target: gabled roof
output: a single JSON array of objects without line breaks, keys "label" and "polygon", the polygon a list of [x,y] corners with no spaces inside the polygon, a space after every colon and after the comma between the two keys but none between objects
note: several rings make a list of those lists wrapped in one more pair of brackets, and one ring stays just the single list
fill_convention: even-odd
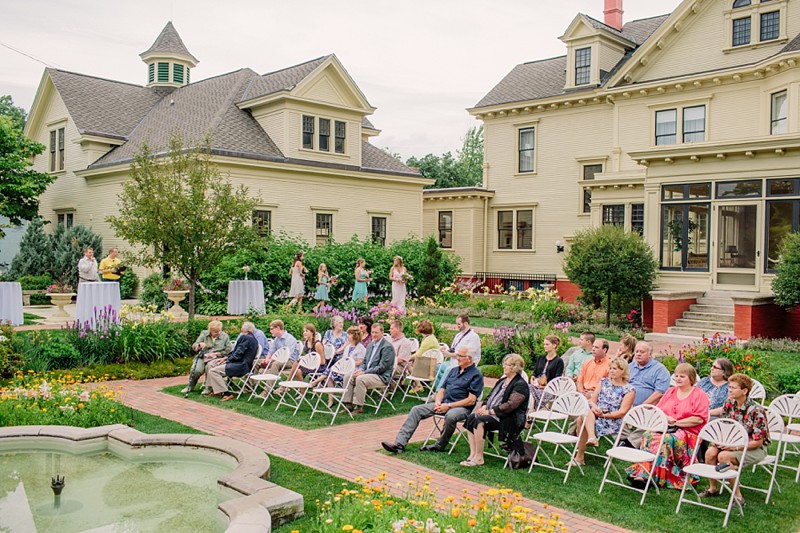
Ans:
[{"label": "gabled roof", "polygon": [[265,74],[254,79],[243,95],[240,101],[245,101],[275,93],[281,91],[288,91],[294,88],[326,60],[332,55],[327,55],[290,67]]},{"label": "gabled roof", "polygon": [[[565,83],[566,55],[553,58],[525,63],[518,65],[507,75],[473,107],[477,108],[544,98],[565,94]],[[610,32],[625,39],[638,46],[644,43],[670,15],[665,15],[632,21],[625,24],[620,31],[583,14],[586,21],[593,26]],[[617,71],[630,56],[626,54],[611,72]],[[584,90],[583,87],[569,91]],[[604,76],[604,82],[609,76]]]},{"label": "gabled roof", "polygon": [[171,21],[169,21],[149,49],[139,55],[143,58],[150,55],[157,55],[161,54],[172,55],[180,55],[190,58],[195,64],[199,61],[189,52]]},{"label": "gabled roof", "polygon": [[51,68],[47,68],[46,72],[65,104],[78,130],[83,134],[92,134],[126,138],[133,129],[162,97],[163,93],[139,86]]}]

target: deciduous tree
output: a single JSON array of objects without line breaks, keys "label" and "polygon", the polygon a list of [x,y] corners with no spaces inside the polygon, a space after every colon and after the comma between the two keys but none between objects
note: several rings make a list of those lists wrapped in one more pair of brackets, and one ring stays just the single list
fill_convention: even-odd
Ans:
[{"label": "deciduous tree", "polygon": [[800,305],[800,233],[793,233],[786,236],[782,244],[781,253],[776,267],[777,273],[772,283],[772,289],[775,295],[775,303],[785,308],[793,308]]}]

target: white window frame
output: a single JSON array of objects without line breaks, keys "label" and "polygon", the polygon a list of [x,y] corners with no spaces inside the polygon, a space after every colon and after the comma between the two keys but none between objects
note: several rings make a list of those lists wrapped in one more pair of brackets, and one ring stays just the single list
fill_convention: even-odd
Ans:
[{"label": "white window frame", "polygon": [[[663,147],[693,144],[711,141],[711,96],[705,98],[675,101],[667,104],[661,104],[648,106],[651,112],[650,134],[652,147]],[[705,106],[705,123],[704,140],[700,141],[684,142],[684,109],[702,106]],[[656,113],[670,110],[676,110],[676,143],[656,145]]]},{"label": "white window frame", "polygon": [[[787,6],[788,0],[773,0],[762,3],[758,0],[752,0],[751,5],[733,9],[733,0],[728,0],[727,9],[723,12],[725,19],[725,39],[722,52],[726,53],[785,43],[789,40],[787,24]],[[779,11],[779,34],[777,38],[761,41],[761,14]],[[733,46],[733,20],[749,17],[751,20],[750,25],[751,31],[749,44]]]},{"label": "white window frame", "polygon": [[[535,252],[536,246],[535,236],[536,222],[536,208],[539,203],[532,203],[530,204],[499,205],[493,206],[493,222],[494,228],[493,247],[495,252]],[[531,248],[518,248],[519,235],[518,231],[519,219],[519,211],[531,211],[531,224],[530,228],[531,236]],[[499,212],[512,212],[512,236],[510,248],[499,248],[500,241]]]},{"label": "white window frame", "polygon": [[[348,132],[351,128],[348,127],[348,121],[345,119],[322,115],[318,115],[302,112],[300,114],[300,128],[299,150],[303,151],[342,157],[348,157]],[[310,148],[304,146],[303,140],[304,132],[304,117],[308,117],[312,119],[313,123],[313,131],[311,134],[312,143]],[[343,151],[340,152],[336,150],[336,123],[344,124]],[[321,137],[322,131],[321,124],[321,120],[327,120],[329,125],[327,139],[328,137],[328,150],[321,149]]]},{"label": "white window frame", "polygon": [[[769,135],[781,135],[789,132],[789,122],[788,118],[790,101],[788,88],[784,88],[780,90],[770,92],[769,97]],[[784,98],[785,115],[776,119],[774,114],[776,97],[783,94]],[[782,123],[783,127],[783,131],[776,131],[776,123]]]},{"label": "white window frame", "polygon": [[[514,177],[528,177],[537,175],[538,171],[538,152],[539,124],[538,120],[531,121],[514,125],[514,130],[515,138],[514,142],[515,150],[514,155],[515,159],[514,164]],[[520,168],[520,132],[527,129],[533,129],[533,170],[529,171],[522,171]]]}]

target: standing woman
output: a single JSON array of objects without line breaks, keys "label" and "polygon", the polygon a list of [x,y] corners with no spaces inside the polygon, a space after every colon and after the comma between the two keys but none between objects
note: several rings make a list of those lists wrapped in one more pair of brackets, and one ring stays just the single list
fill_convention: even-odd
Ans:
[{"label": "standing woman", "polygon": [[314,307],[315,310],[325,304],[329,299],[330,277],[328,273],[326,263],[321,263],[318,268],[318,283],[315,298],[318,302]]},{"label": "standing woman", "polygon": [[405,310],[405,304],[407,293],[406,284],[408,279],[413,279],[408,273],[403,263],[403,259],[399,256],[394,256],[393,265],[390,270],[389,277],[391,283],[392,297],[391,304],[403,311]]},{"label": "standing woman", "polygon": [[361,300],[366,304],[368,299],[367,283],[371,281],[370,277],[370,271],[365,268],[366,264],[364,258],[359,258],[354,271],[355,283],[352,295],[352,301],[355,302]]},{"label": "standing woman", "polygon": [[291,285],[289,295],[293,300],[289,303],[288,307],[293,307],[296,303],[302,311],[302,302],[305,292],[304,278],[307,271],[302,262],[304,254],[300,251],[296,253],[291,269],[289,273],[291,276]]}]

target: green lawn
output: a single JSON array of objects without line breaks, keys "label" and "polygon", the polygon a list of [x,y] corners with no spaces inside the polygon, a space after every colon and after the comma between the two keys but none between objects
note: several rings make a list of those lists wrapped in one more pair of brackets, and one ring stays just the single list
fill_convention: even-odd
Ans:
[{"label": "green lawn", "polygon": [[[276,411],[277,399],[271,399],[262,407],[260,398],[247,401],[248,395],[243,394],[241,398],[222,403],[219,397],[202,396],[199,392],[202,388],[198,385],[188,399],[195,401],[234,411],[246,415],[303,430],[311,430],[331,426],[331,415],[317,414],[310,419],[311,409],[304,403],[295,417],[292,410],[287,406],[282,406]],[[384,403],[376,415],[373,409],[365,409],[364,413],[356,416],[354,420],[342,411],[336,416],[335,425],[366,421],[400,415],[408,413],[414,405],[419,405],[421,401],[409,398],[404,402],[401,401],[402,391],[398,390],[393,401],[396,410],[392,410],[390,406]],[[183,397],[181,392],[185,384],[164,388],[163,392],[176,396]]]},{"label": "green lawn", "polygon": [[35,325],[44,320],[44,317],[37,315],[29,313],[24,313],[23,316],[24,321],[22,325]]},{"label": "green lawn", "polygon": [[[502,468],[503,461],[488,456],[484,467],[468,468],[457,464],[469,455],[468,445],[462,437],[452,455],[420,452],[417,446],[413,446],[399,458],[467,480],[492,486],[502,486],[518,490],[526,497],[636,531],[670,532],[687,530],[698,531],[720,530],[724,514],[692,506],[682,506],[680,514],[675,513],[679,491],[663,489],[658,496],[652,488],[643,507],[638,506],[639,494],[613,486],[606,486],[602,494],[598,494],[604,466],[602,459],[588,456],[583,479],[577,469],[573,469],[566,485],[562,484],[563,473],[536,467],[530,475],[526,470],[514,471]],[[744,518],[732,513],[727,530],[733,532],[796,532],[800,526],[800,486],[794,483],[792,474],[787,471],[777,474],[784,493],[775,493],[769,505],[764,505],[764,494],[745,490],[743,494],[747,501]],[[764,473],[752,474],[748,471],[745,475],[747,485],[766,486],[768,478]]]}]

